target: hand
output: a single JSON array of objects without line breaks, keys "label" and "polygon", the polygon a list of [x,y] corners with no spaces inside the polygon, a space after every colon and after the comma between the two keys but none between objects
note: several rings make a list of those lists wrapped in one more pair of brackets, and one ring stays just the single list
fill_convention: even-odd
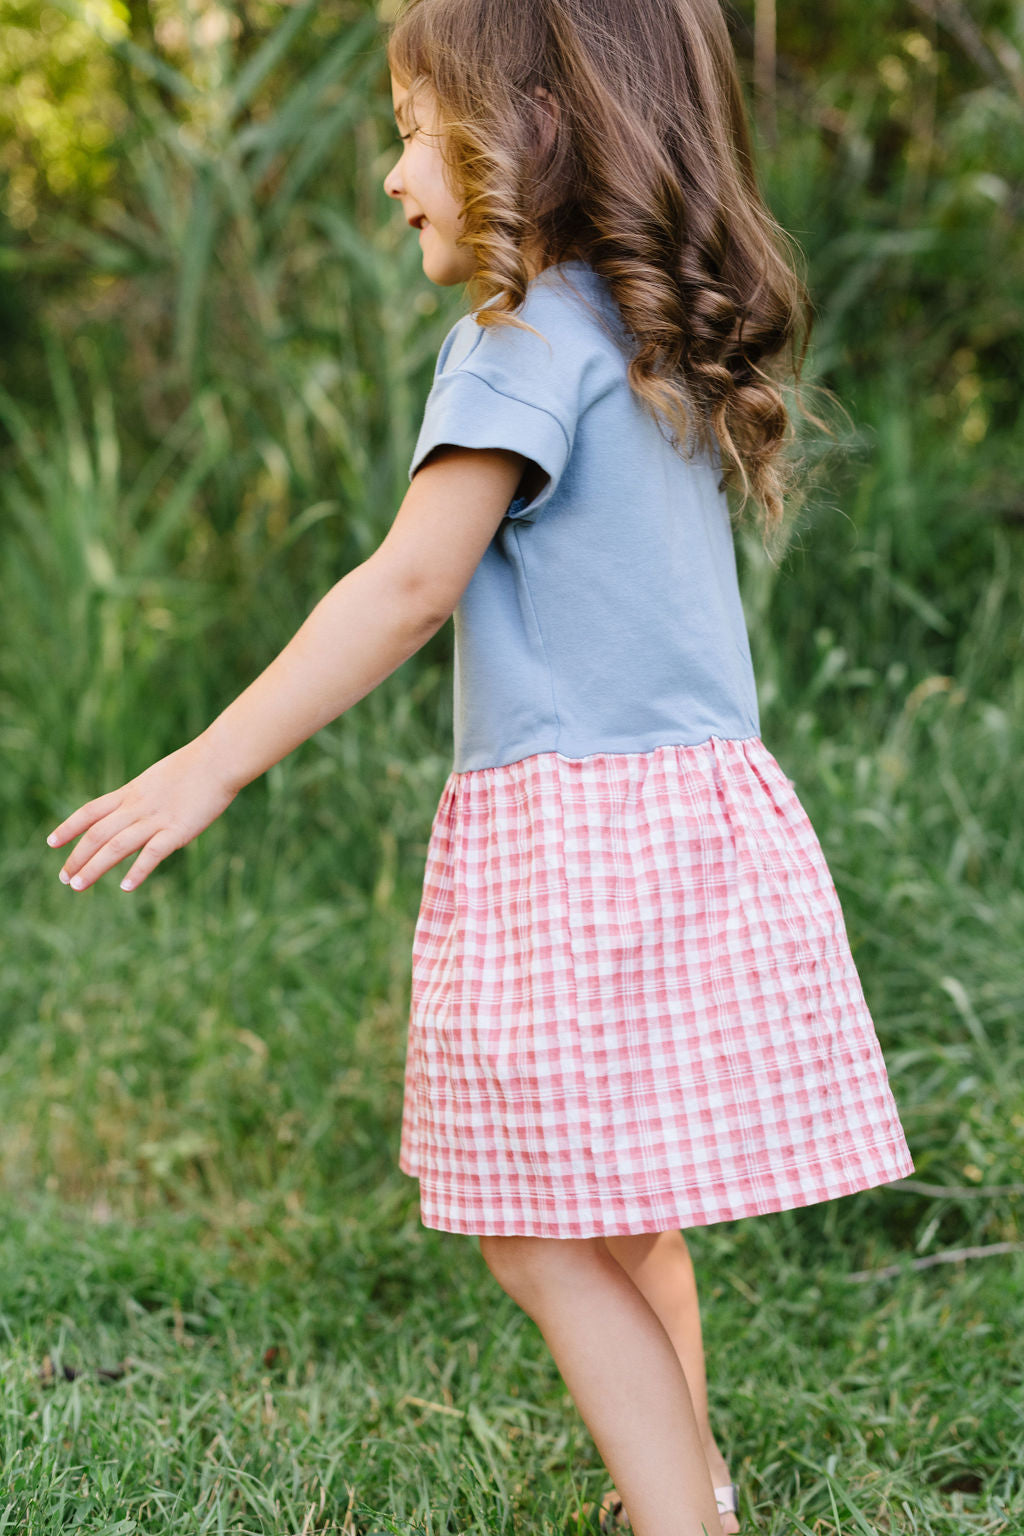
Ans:
[{"label": "hand", "polygon": [[172,852],[190,842],[227,808],[239,790],[224,781],[200,737],[160,760],[124,786],[84,804],[50,834],[49,846],[58,847],[85,832],[65,862],[59,877],[78,891],[86,889],[128,854],[143,850],[121,883],[123,889],[135,889]]}]

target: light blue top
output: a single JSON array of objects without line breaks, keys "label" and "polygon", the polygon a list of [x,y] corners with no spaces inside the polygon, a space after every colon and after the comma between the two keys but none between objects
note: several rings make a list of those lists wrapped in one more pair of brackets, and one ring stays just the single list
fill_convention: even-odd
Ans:
[{"label": "light blue top", "polygon": [[442,344],[409,474],[440,444],[515,450],[536,462],[549,478],[534,500],[514,499],[454,611],[454,771],[494,767],[550,750],[574,759],[601,752],[643,752],[663,744],[698,744],[709,737],[744,738],[761,734],[755,684],[739,591],[731,525],[717,463],[707,456],[687,463],[676,451],[630,390],[622,321],[604,279],[578,260],[547,269],[531,282],[519,316],[542,336],[509,326],[482,328],[471,313],[455,323]]}]

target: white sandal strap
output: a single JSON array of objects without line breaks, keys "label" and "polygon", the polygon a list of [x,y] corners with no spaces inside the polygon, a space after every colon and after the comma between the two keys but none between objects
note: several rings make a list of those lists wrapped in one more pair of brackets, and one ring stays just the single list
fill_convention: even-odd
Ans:
[{"label": "white sandal strap", "polygon": [[733,1513],[738,1515],[738,1487],[734,1482],[714,1490],[719,1514]]}]

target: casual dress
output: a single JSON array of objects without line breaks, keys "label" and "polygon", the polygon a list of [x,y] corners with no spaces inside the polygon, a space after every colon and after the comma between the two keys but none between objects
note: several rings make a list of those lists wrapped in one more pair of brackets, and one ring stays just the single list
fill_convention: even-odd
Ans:
[{"label": "casual dress", "polygon": [[584,1237],[687,1227],[815,1203],[898,1179],[914,1170],[845,930],[840,903],[817,837],[790,781],[763,742],[727,505],[715,457],[682,458],[628,387],[628,344],[607,285],[587,264],[568,261],[533,280],[519,316],[532,330],[460,320],[444,340],[409,475],[441,444],[513,449],[534,461],[548,477],[541,492],[512,502],[455,610],[455,757],[433,821],[415,936],[400,1167],[420,1180],[421,1217],[426,1226],[460,1233]]}]

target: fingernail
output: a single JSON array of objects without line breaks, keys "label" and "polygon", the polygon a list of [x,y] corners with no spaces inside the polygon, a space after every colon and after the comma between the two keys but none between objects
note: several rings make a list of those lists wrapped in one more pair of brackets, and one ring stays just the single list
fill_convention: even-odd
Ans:
[{"label": "fingernail", "polygon": [[77,891],[82,889],[84,881],[80,875],[75,875],[70,882],[71,888]]},{"label": "fingernail", "polygon": [[120,888],[125,891],[129,891],[134,887],[130,879],[126,877],[120,882]]},{"label": "fingernail", "polygon": [[59,873],[59,878],[63,884],[70,884],[70,878],[66,871],[62,869]]},{"label": "fingernail", "polygon": [[56,843],[56,832],[49,834],[46,840],[49,846],[53,847]]}]

